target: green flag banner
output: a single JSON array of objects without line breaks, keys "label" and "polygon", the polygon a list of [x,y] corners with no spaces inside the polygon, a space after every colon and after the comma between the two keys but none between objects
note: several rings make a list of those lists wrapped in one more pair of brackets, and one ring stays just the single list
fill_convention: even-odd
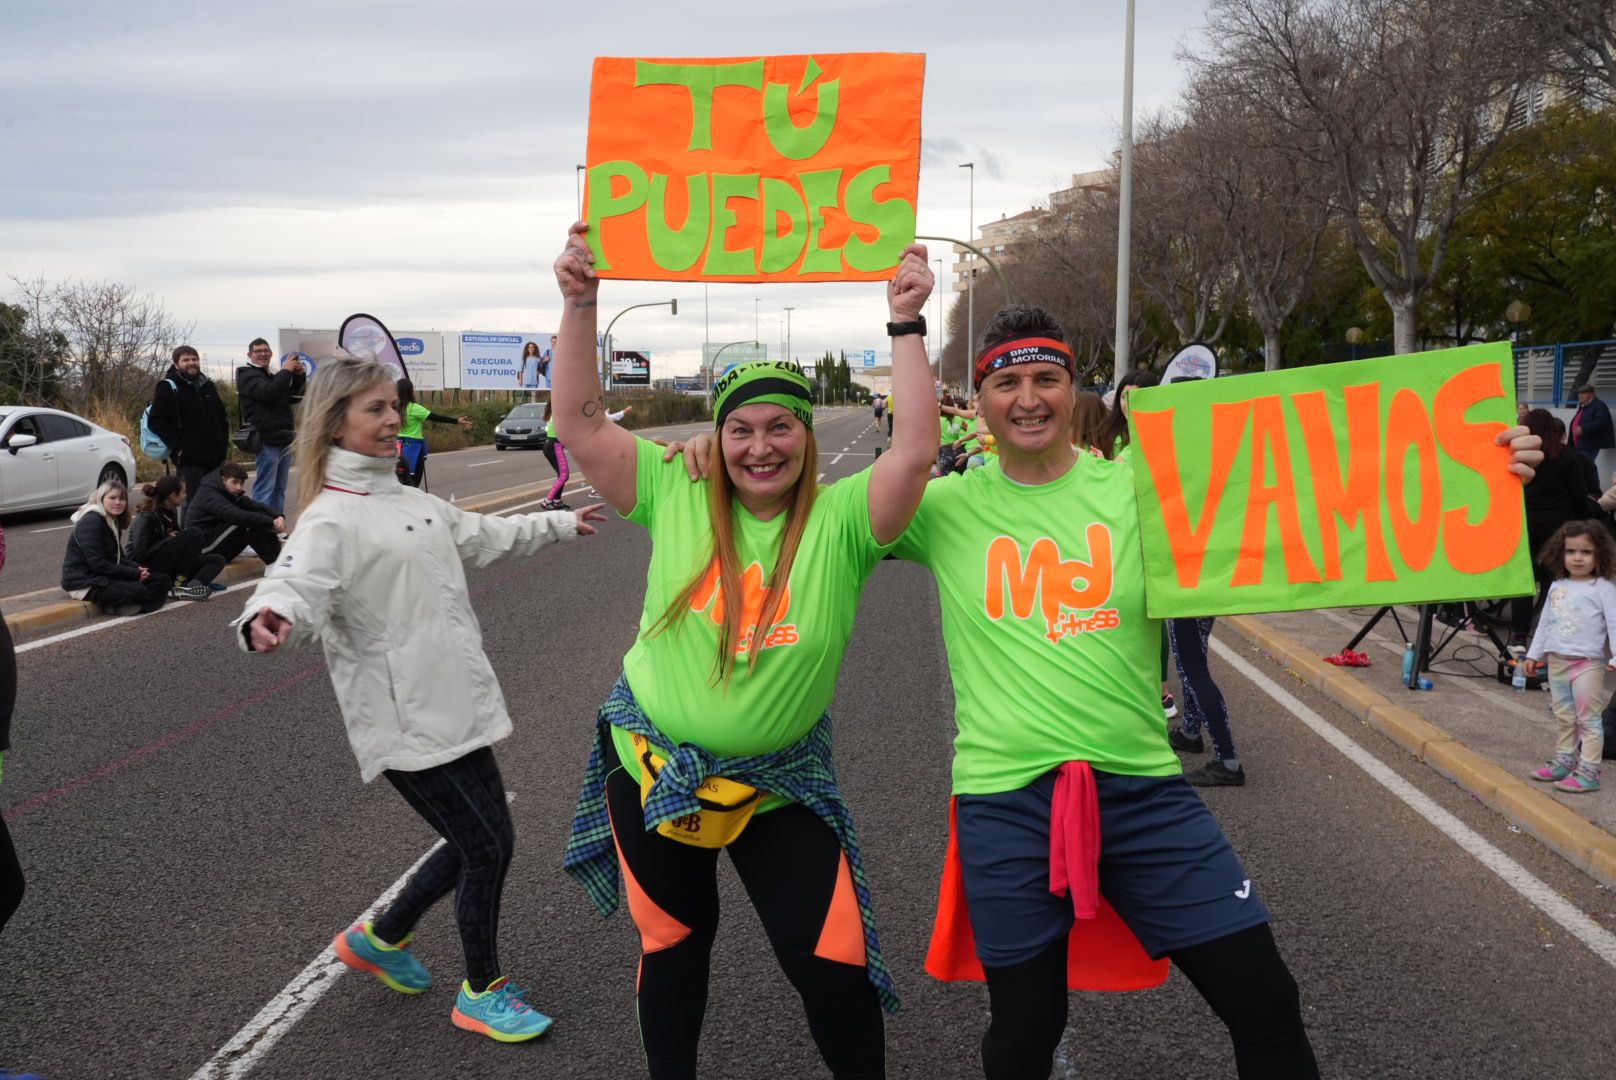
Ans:
[{"label": "green flag banner", "polygon": [[1507,342],[1135,390],[1129,400],[1134,475],[1143,528],[1149,615],[1164,618],[1400,603],[1407,604],[1520,595],[1533,591],[1521,482],[1507,469],[1511,451],[1492,442],[1515,417],[1512,352]]}]

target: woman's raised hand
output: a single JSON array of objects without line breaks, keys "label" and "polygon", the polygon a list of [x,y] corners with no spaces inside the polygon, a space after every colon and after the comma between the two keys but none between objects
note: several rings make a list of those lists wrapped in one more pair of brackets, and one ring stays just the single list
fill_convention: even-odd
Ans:
[{"label": "woman's raised hand", "polygon": [[599,281],[593,268],[594,255],[584,237],[589,227],[585,221],[577,221],[570,227],[565,247],[554,263],[554,271],[563,297],[569,302],[592,301],[599,288]]},{"label": "woman's raised hand", "polygon": [[915,243],[906,248],[894,277],[888,284],[887,291],[890,313],[893,321],[913,321],[922,313],[934,287],[934,279],[928,259],[928,250],[924,244]]},{"label": "woman's raised hand", "polygon": [[598,535],[598,530],[589,522],[604,522],[608,516],[605,512],[606,503],[598,503],[584,506],[575,511],[577,536],[589,536]]}]

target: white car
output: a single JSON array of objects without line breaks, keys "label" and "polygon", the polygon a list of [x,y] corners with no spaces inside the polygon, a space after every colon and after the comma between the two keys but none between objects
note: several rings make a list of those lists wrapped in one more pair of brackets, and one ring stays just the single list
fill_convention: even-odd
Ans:
[{"label": "white car", "polygon": [[44,408],[0,405],[0,513],[80,506],[100,484],[112,479],[131,484],[136,476],[135,457],[128,438],[64,411]]}]

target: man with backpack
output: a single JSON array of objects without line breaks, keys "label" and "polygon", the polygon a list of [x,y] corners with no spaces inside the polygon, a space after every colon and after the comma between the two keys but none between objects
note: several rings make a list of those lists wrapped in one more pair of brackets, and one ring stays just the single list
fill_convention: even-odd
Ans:
[{"label": "man with backpack", "polygon": [[[156,387],[146,417],[146,426],[166,447],[168,460],[172,462],[190,496],[194,496],[203,477],[224,463],[228,456],[230,427],[226,411],[215,385],[201,370],[201,362],[197,350],[187,344],[173,349],[171,367]],[[143,438],[143,450],[149,448]]]}]

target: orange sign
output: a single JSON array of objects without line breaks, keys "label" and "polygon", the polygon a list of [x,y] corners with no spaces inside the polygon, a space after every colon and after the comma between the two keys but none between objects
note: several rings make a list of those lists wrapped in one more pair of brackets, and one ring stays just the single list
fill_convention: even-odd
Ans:
[{"label": "orange sign", "polygon": [[592,78],[585,217],[600,277],[644,280],[759,281],[876,280],[892,278],[902,252],[915,238],[924,60],[921,54],[826,54],[732,59],[596,58]]}]

